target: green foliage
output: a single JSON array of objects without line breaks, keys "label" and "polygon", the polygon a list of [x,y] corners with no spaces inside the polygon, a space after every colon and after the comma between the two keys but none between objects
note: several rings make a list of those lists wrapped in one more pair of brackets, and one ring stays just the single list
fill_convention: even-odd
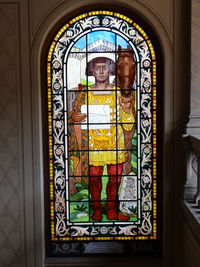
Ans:
[{"label": "green foliage", "polygon": [[77,193],[73,195],[70,195],[70,201],[84,201],[82,200],[87,201],[88,199],[88,194],[78,193]]},{"label": "green foliage", "polygon": [[136,129],[133,137],[132,140],[132,144],[131,159],[131,171],[136,174],[137,174],[137,136]]},{"label": "green foliage", "polygon": [[74,207],[74,210],[81,211],[85,211],[87,208],[84,204],[83,202],[81,205],[77,204],[76,207],[75,209]]},{"label": "green foliage", "polygon": [[128,207],[129,211],[133,213],[136,213],[137,211],[137,207],[135,207],[131,206],[133,207]]},{"label": "green foliage", "polygon": [[[86,203],[85,202],[82,206],[81,203],[71,203],[70,206],[70,221],[73,222],[85,222],[89,220],[88,209],[88,204]],[[85,207],[84,205],[85,203]],[[83,209],[85,210],[82,210]]]},{"label": "green foliage", "polygon": [[80,192],[80,191],[85,189],[85,186],[84,188],[83,184],[78,183],[74,183],[76,184],[74,185],[78,192]]}]

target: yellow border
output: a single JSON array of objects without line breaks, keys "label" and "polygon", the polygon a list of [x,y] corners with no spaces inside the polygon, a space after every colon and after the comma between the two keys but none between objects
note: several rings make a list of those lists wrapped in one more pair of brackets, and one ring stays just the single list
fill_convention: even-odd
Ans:
[{"label": "yellow border", "polygon": [[[63,26],[58,32],[55,37],[51,45],[48,53],[47,62],[47,68],[48,104],[48,122],[49,144],[49,158],[50,156],[49,164],[50,186],[50,205],[51,227],[51,240],[58,241],[58,240],[63,241],[81,240],[85,241],[90,240],[140,240],[157,239],[157,220],[156,222],[157,214],[157,203],[156,198],[157,194],[156,171],[156,133],[157,129],[156,124],[156,60],[155,52],[151,42],[148,38],[148,35],[144,31],[139,25],[129,18],[119,13],[115,13],[111,11],[92,11],[81,15],[76,17]],[[52,104],[51,81],[51,62],[53,51],[58,40],[65,30],[72,24],[82,19],[94,15],[106,15],[115,16],[131,24],[137,29],[147,42],[150,50],[152,61],[152,109],[153,107],[152,116],[152,126],[153,142],[152,146],[153,164],[153,207],[152,211],[153,219],[153,235],[149,236],[117,237],[59,237],[61,238],[55,237],[55,213],[54,202],[53,179],[53,159],[52,161],[53,154],[52,131]]]}]

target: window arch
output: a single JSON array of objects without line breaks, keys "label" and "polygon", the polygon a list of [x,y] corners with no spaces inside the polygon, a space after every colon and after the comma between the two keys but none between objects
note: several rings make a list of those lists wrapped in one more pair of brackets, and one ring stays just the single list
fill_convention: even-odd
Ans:
[{"label": "window arch", "polygon": [[85,13],[67,22],[57,33],[53,39],[48,53],[47,64],[48,107],[49,173],[48,179],[50,212],[49,221],[50,229],[48,239],[51,244],[51,255],[68,254],[69,243],[88,241],[137,240],[157,240],[157,102],[157,59],[152,42],[147,34],[134,20],[116,12],[99,10]]}]

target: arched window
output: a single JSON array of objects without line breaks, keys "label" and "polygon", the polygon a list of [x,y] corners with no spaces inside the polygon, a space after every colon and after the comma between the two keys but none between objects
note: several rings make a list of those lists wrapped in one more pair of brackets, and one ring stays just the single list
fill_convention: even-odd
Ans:
[{"label": "arched window", "polygon": [[[49,174],[48,178],[50,214],[47,218],[49,224],[48,239],[51,245],[50,251],[51,255],[69,254],[82,249],[90,254],[90,242],[103,241],[157,240],[157,104],[157,61],[152,41],[144,30],[133,20],[121,14],[108,11],[94,11],[85,13],[67,22],[57,33],[53,39],[48,53],[47,64],[48,118],[49,159],[48,164]],[[78,246],[87,240],[84,246]]]}]

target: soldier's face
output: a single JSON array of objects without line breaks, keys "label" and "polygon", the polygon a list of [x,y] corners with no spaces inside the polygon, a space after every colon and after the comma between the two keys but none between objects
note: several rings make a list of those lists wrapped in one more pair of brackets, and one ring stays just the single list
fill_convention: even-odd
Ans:
[{"label": "soldier's face", "polygon": [[93,74],[94,76],[96,81],[102,83],[106,81],[109,81],[109,68],[107,63],[95,63],[94,66]]}]

